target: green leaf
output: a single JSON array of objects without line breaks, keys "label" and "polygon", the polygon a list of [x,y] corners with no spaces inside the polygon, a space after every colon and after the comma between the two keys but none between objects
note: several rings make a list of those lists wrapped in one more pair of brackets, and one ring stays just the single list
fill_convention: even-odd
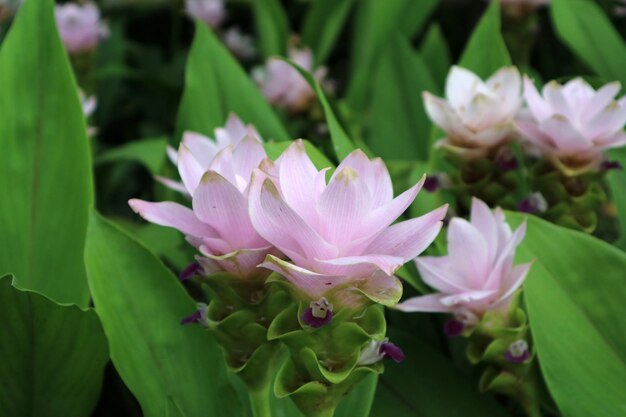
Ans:
[{"label": "green leaf", "polygon": [[450,68],[452,60],[450,51],[445,38],[438,24],[433,24],[429,29],[425,38],[419,48],[420,54],[423,60],[427,64],[434,79],[440,91],[443,91],[447,74]]},{"label": "green leaf", "polygon": [[[612,202],[614,203],[618,214],[618,219],[620,234],[619,240],[614,244],[618,247],[626,251],[626,170],[622,169],[615,170],[611,170],[607,175],[607,181],[610,189]],[[608,152],[608,159],[612,161],[618,161],[622,166],[626,166],[626,148],[620,148],[618,149],[613,149]]]},{"label": "green leaf", "polygon": [[258,37],[260,41],[260,49],[264,57],[268,57],[274,55],[284,55],[288,44],[289,28],[288,20],[279,0],[264,0],[262,1],[251,1]]},{"label": "green leaf", "polygon": [[127,143],[112,149],[107,150],[98,156],[95,161],[97,164],[126,161],[137,162],[142,164],[149,170],[151,174],[158,174],[161,170],[166,159],[166,155],[165,151],[168,140],[164,137],[154,138],[143,139]]},{"label": "green leaf", "polygon": [[493,1],[485,12],[470,38],[459,61],[459,65],[474,72],[483,79],[487,78],[502,67],[511,65],[511,59],[505,43],[500,32],[501,26],[500,9],[499,2]]},{"label": "green leaf", "polygon": [[387,360],[385,364],[385,371],[380,378],[378,389],[370,417],[383,417],[392,415],[396,417],[502,417],[509,416],[490,395],[479,394],[476,381],[455,369],[451,361],[419,340],[419,335],[408,335],[390,328],[389,335],[391,341],[403,349],[408,358],[399,365]]},{"label": "green leaf", "polygon": [[2,380],[0,387],[0,415],[26,417],[89,417],[98,400],[105,366],[108,360],[107,342],[96,314],[92,310],[84,311],[75,306],[61,306],[40,294],[19,288],[12,286],[10,277],[0,278],[0,322],[4,323],[0,337],[0,373]]},{"label": "green leaf", "polygon": [[553,0],[551,6],[551,15],[557,34],[565,44],[569,46],[583,61],[599,75],[608,80],[620,80],[626,86],[626,46],[621,36],[613,26],[611,22],[595,2],[586,0]]},{"label": "green leaf", "polygon": [[[539,360],[547,385],[563,415],[567,417],[610,417],[623,415],[626,405],[626,321],[621,319],[626,315],[626,281],[623,276],[626,269],[626,254],[606,243],[583,233],[560,227],[531,216],[528,220],[528,228],[526,236],[518,251],[520,261],[536,260],[524,284],[525,298],[534,341]],[[507,218],[514,223],[520,223],[525,216],[515,213],[507,213]]]},{"label": "green leaf", "polygon": [[229,113],[234,112],[246,122],[254,124],[265,140],[286,140],[290,137],[278,118],[252,81],[212,32],[201,22],[196,22],[196,33],[187,61],[185,87],[179,111],[176,128],[176,142],[180,139],[182,131],[191,130],[213,137],[214,128],[223,126]]},{"label": "green leaf", "polygon": [[336,43],[337,39],[341,33],[344,27],[350,11],[356,0],[345,0],[341,1],[331,0],[318,0],[310,4],[302,25],[302,38],[305,45],[311,47],[314,57],[316,67],[325,62]]},{"label": "green leaf", "polygon": [[[318,170],[329,167],[334,167],[334,164],[319,150],[310,142],[304,139],[305,148],[308,155]],[[264,143],[264,147],[268,155],[271,160],[276,160],[282,153],[292,142],[290,141],[285,141],[281,142],[272,142]]]},{"label": "green leaf", "polygon": [[180,320],[193,312],[197,307],[174,276],[149,251],[104,219],[94,214],[90,219],[85,254],[89,282],[97,312],[101,320],[110,345],[111,358],[123,380],[139,401],[146,417],[161,417],[166,415],[170,402],[176,405],[180,415],[188,417],[222,417],[227,409],[228,416],[242,416],[243,412],[232,387],[228,382],[227,373],[220,350],[215,341],[202,326],[180,326]]},{"label": "green leaf", "polygon": [[433,80],[429,70],[422,59],[401,35],[397,34],[388,44],[386,53],[381,60],[372,82],[372,98],[371,117],[368,123],[367,142],[374,153],[386,159],[406,160],[427,159],[430,151],[429,135],[431,130],[431,122],[425,112],[421,95],[422,91],[438,92],[438,88]]},{"label": "green leaf", "polygon": [[396,0],[392,1],[364,0],[358,3],[351,56],[352,69],[347,94],[347,99],[351,106],[359,111],[368,105],[369,85],[371,81],[373,68],[377,65],[380,53],[386,47],[391,38],[398,29],[407,38],[412,37],[423,25],[438,3],[438,0]]},{"label": "green leaf", "polygon": [[284,58],[284,61],[288,63],[296,69],[306,80],[314,91],[323,109],[324,113],[329,129],[334,152],[339,161],[343,160],[355,147],[338,121],[320,85],[311,73],[305,70],[290,60]]},{"label": "green leaf", "polygon": [[5,160],[0,166],[0,255],[0,273],[12,273],[19,279],[20,285],[44,294],[58,302],[73,303],[83,307],[87,306],[89,296],[82,257],[87,221],[87,213],[93,197],[90,155],[85,123],[70,65],[56,30],[52,0],[28,1],[22,7],[0,52],[0,144]]}]

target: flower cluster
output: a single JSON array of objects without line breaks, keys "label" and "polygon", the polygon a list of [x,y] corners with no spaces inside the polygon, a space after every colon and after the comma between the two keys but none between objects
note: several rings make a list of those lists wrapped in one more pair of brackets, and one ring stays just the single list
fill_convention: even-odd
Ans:
[{"label": "flower cluster", "polygon": [[90,1],[81,5],[73,3],[68,3],[56,6],[55,15],[59,33],[65,47],[70,54],[77,54],[91,51],[96,48],[100,41],[109,35],[108,28],[101,20],[100,13],[96,5]]}]

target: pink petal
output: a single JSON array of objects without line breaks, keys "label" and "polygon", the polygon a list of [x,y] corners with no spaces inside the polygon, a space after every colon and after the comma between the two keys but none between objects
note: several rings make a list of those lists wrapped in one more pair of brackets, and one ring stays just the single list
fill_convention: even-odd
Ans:
[{"label": "pink petal", "polygon": [[527,225],[525,220],[515,231],[506,242],[500,250],[498,256],[489,273],[489,277],[482,288],[487,288],[492,289],[500,287],[503,274],[512,264],[516,249],[525,236]]},{"label": "pink petal", "polygon": [[443,130],[450,135],[463,137],[464,138],[471,137],[472,133],[464,125],[462,121],[446,101],[434,96],[427,92],[423,92],[423,98],[426,112],[432,121]]},{"label": "pink petal", "polygon": [[202,222],[197,218],[192,210],[177,203],[171,202],[148,202],[136,199],[130,199],[129,204],[134,211],[150,222],[160,225],[175,228],[187,235],[198,237],[210,237],[216,235],[216,231],[209,225]]},{"label": "pink petal", "polygon": [[506,280],[502,282],[502,286],[501,291],[504,290],[504,293],[502,295],[493,307],[493,308],[497,308],[504,304],[508,304],[508,303],[515,292],[523,283],[533,263],[528,263],[514,266],[506,278]]},{"label": "pink petal", "polygon": [[441,303],[441,299],[445,296],[442,294],[431,294],[427,295],[414,297],[396,305],[395,308],[401,311],[408,312],[452,312],[451,308]]},{"label": "pink petal", "polygon": [[582,135],[571,123],[566,117],[557,114],[540,122],[539,127],[554,143],[556,148],[562,153],[573,153],[577,151],[588,150],[591,146],[591,142]]},{"label": "pink petal", "polygon": [[553,113],[552,109],[541,96],[535,86],[533,82],[526,76],[524,76],[524,95],[529,108],[535,119],[540,120],[550,117]]},{"label": "pink petal", "polygon": [[181,142],[179,149],[178,162],[178,168],[180,176],[189,194],[193,196],[194,193],[205,171],[201,164],[197,161],[189,149]]},{"label": "pink petal", "polygon": [[620,106],[617,102],[613,101],[595,116],[585,127],[585,135],[593,140],[601,140],[607,137],[613,136],[616,133],[622,131],[626,122],[626,106]]},{"label": "pink petal", "polygon": [[371,276],[365,279],[353,283],[358,290],[371,300],[379,304],[391,307],[395,305],[400,299],[402,295],[402,283],[395,276],[386,274],[382,272],[378,271]]},{"label": "pink petal", "polygon": [[183,133],[182,142],[192,154],[196,160],[202,167],[204,170],[208,169],[209,165],[220,149],[212,140],[205,136],[195,132],[187,131]]},{"label": "pink petal", "polygon": [[469,283],[465,281],[464,276],[457,273],[453,268],[453,261],[449,256],[435,257],[429,257],[428,256],[415,259],[418,270],[423,281],[430,286],[442,292],[451,293],[465,292],[470,290]]},{"label": "pink petal", "polygon": [[389,255],[402,258],[406,262],[416,257],[422,252],[434,241],[442,227],[442,221],[446,214],[449,205],[445,205],[441,207],[417,218],[401,222],[391,226],[377,237],[369,247],[363,252]]},{"label": "pink petal", "polygon": [[330,259],[337,256],[337,249],[326,242],[295,212],[286,204],[276,186],[268,177],[259,170],[255,170],[253,174],[248,198],[250,219],[258,233],[284,253],[288,251],[297,253],[305,259]]},{"label": "pink petal", "polygon": [[551,81],[543,87],[543,96],[549,106],[551,106],[553,112],[569,118],[573,117],[573,113],[570,107],[568,102],[561,91],[562,87],[555,81]]},{"label": "pink petal", "polygon": [[165,186],[175,191],[179,192],[183,194],[187,197],[191,197],[190,196],[186,188],[182,182],[176,181],[173,180],[165,177],[160,176],[156,176],[153,178]]},{"label": "pink petal", "polygon": [[446,98],[454,109],[458,109],[467,106],[474,95],[479,86],[484,84],[480,78],[472,72],[466,69],[457,66],[453,66],[450,71],[446,79],[445,94]]},{"label": "pink petal", "polygon": [[392,200],[393,196],[393,191],[391,178],[387,169],[382,159],[378,158],[370,160],[364,152],[358,149],[349,154],[340,164],[333,175],[333,178],[344,168],[348,166],[355,170],[359,176],[369,189],[372,198],[371,205],[375,208],[380,206]]},{"label": "pink petal", "polygon": [[451,220],[448,231],[448,252],[449,258],[455,263],[451,266],[458,273],[466,277],[467,281],[471,288],[481,288],[488,277],[489,269],[489,253],[487,243],[479,230],[465,219],[455,218]]},{"label": "pink petal", "polygon": [[489,87],[501,97],[502,101],[500,110],[502,114],[512,117],[519,108],[522,102],[521,98],[522,80],[519,72],[516,67],[504,67],[499,70],[487,80],[486,84]]},{"label": "pink petal", "polygon": [[239,190],[219,174],[213,171],[208,171],[203,177],[192,200],[194,212],[200,220],[210,225],[218,231],[223,239],[227,240],[234,248],[247,248],[255,239],[256,233],[248,217],[246,200]]},{"label": "pink petal", "polygon": [[361,256],[344,257],[325,260],[316,259],[315,270],[321,273],[335,275],[342,275],[351,278],[357,278],[372,274],[379,270],[383,271],[388,275],[393,275],[404,263],[403,258],[386,255],[365,255]]},{"label": "pink petal", "polygon": [[583,122],[589,121],[595,117],[612,102],[621,89],[621,84],[616,81],[605,85],[594,94],[593,98],[589,100],[581,115]]},{"label": "pink petal", "polygon": [[264,260],[267,255],[274,249],[271,245],[256,249],[242,249],[220,256],[214,255],[206,251],[206,247],[200,247],[201,252],[208,258],[218,265],[220,269],[228,272],[238,277],[244,278],[248,278],[262,271],[258,267]]},{"label": "pink petal", "polygon": [[450,295],[445,296],[441,299],[441,303],[451,308],[461,305],[470,309],[471,310],[484,310],[488,308],[491,300],[497,292],[496,290],[478,290],[476,291],[472,291]]},{"label": "pink petal", "polygon": [[348,166],[343,168],[331,180],[327,188],[321,195],[317,204],[317,210],[321,219],[318,229],[328,242],[340,246],[352,240],[361,229],[363,217],[368,213],[371,204],[369,191],[364,181],[360,178],[355,170]]},{"label": "pink petal", "polygon": [[247,185],[248,184],[253,170],[259,166],[260,164],[267,156],[262,144],[258,138],[250,136],[245,136],[238,145],[237,144],[233,150],[233,159],[235,174],[243,179]]},{"label": "pink petal", "polygon": [[488,262],[490,265],[494,262],[496,257],[499,243],[498,236],[498,224],[492,211],[484,202],[475,197],[472,198],[471,215],[471,223],[482,233],[488,248],[489,253]]}]

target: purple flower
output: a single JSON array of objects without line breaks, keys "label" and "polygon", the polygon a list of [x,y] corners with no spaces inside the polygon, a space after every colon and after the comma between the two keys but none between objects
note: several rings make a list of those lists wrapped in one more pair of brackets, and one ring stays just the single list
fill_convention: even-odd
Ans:
[{"label": "purple flower", "polygon": [[390,342],[388,338],[381,341],[371,340],[365,348],[361,352],[359,359],[358,364],[365,366],[374,364],[385,358],[391,359],[397,363],[402,362],[405,358],[404,352],[396,345]]},{"label": "purple flower", "polygon": [[218,27],[225,17],[225,8],[223,0],[186,0],[185,3],[186,11],[189,16],[201,20],[211,27],[214,28]]},{"label": "purple flower", "polygon": [[519,202],[517,206],[517,210],[524,213],[532,214],[541,213],[545,212],[548,208],[548,203],[540,192],[536,192]]},{"label": "purple flower", "polygon": [[331,322],[333,315],[332,311],[333,309],[333,305],[329,303],[325,296],[316,301],[311,302],[309,307],[305,309],[302,315],[302,321],[307,325],[316,328],[321,327]]},{"label": "purple flower", "polygon": [[204,303],[197,303],[197,310],[190,315],[182,319],[181,322],[182,325],[191,324],[195,323],[200,324],[205,327],[208,327],[209,324],[207,314],[208,316],[208,306]]},{"label": "purple flower", "polygon": [[90,51],[96,48],[100,41],[108,35],[108,28],[101,22],[100,13],[96,5],[90,1],[82,5],[72,3],[68,3],[56,6],[55,15],[59,34],[69,54],[73,54]]},{"label": "purple flower", "polygon": [[525,362],[531,357],[529,349],[528,344],[525,340],[521,339],[512,343],[507,350],[504,355],[505,359],[510,363],[519,364]]}]

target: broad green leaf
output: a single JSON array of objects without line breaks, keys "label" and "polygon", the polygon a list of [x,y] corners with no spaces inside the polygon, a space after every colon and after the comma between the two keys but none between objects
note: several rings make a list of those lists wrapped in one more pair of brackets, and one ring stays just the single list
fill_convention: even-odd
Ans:
[{"label": "broad green leaf", "polygon": [[93,197],[90,155],[85,123],[75,83],[67,57],[56,30],[52,0],[27,1],[21,8],[0,52],[0,147],[5,157],[0,169],[0,273],[13,273],[19,280],[20,286],[40,292],[58,302],[87,306],[89,295],[82,257],[87,221],[87,213]]},{"label": "broad green leaf", "polygon": [[437,84],[439,90],[443,91],[447,74],[450,68],[452,60],[449,48],[439,25],[434,23],[429,29],[425,38],[419,48],[420,55],[429,68],[433,78]]},{"label": "broad green leaf", "polygon": [[[528,220],[528,232],[518,251],[520,261],[536,260],[524,285],[525,300],[527,307],[536,350],[547,385],[564,417],[612,417],[624,414],[626,403],[626,322],[623,318],[626,314],[626,279],[626,254],[606,243],[583,233],[563,228],[531,216]],[[525,216],[508,212],[507,217],[514,223],[520,223]]]},{"label": "broad green leaf", "polygon": [[599,75],[608,80],[619,80],[626,86],[626,45],[621,36],[613,26],[611,22],[595,2],[586,0],[553,0],[551,4],[551,16],[558,35],[583,61]]},{"label": "broad green leaf", "polygon": [[312,2],[307,11],[302,27],[302,37],[304,44],[310,47],[313,51],[315,63],[314,68],[325,62],[336,43],[337,39],[343,30],[350,11],[356,0],[345,0],[341,1],[333,0],[317,0]]},{"label": "broad green leaf", "polygon": [[229,113],[233,112],[242,118],[245,123],[253,123],[265,140],[286,140],[290,137],[278,118],[252,81],[212,32],[201,22],[197,22],[195,37],[188,57],[185,86],[177,120],[176,141],[180,139],[182,131],[191,130],[213,137],[213,130],[217,127],[223,126]]},{"label": "broad green leaf", "polygon": [[[620,234],[619,240],[614,244],[626,252],[626,170],[622,169],[617,170],[613,170],[607,174],[607,179],[611,194],[611,199],[615,206],[618,215],[618,219]],[[626,148],[609,150],[608,155],[609,160],[615,161],[619,162],[622,166],[626,166]]]},{"label": "broad green leaf", "polygon": [[[334,167],[334,164],[319,150],[311,143],[308,141],[304,140],[305,149],[308,155],[318,170],[329,167]],[[264,143],[264,147],[270,159],[276,160],[280,155],[292,142],[290,141],[284,141],[282,142],[272,142]]]},{"label": "broad green leaf", "polygon": [[438,89],[425,63],[401,35],[397,34],[389,43],[372,81],[372,105],[366,141],[374,153],[386,159],[407,160],[427,160],[430,148],[429,137],[431,129],[431,123],[425,112],[422,99],[422,91],[437,93]]},{"label": "broad green leaf", "polygon": [[155,138],[145,139],[129,142],[116,148],[110,149],[100,154],[95,161],[97,164],[114,162],[127,161],[138,162],[142,164],[153,174],[158,174],[161,170],[165,161],[166,157],[165,149],[168,141],[164,136],[160,138]]},{"label": "broad green leaf", "polygon": [[478,382],[457,370],[451,360],[446,358],[419,340],[420,335],[414,334],[410,335],[390,329],[389,334],[391,341],[403,349],[408,358],[399,365],[387,360],[385,364],[385,371],[379,379],[378,389],[370,417],[384,417],[388,416],[401,417],[502,417],[510,416],[488,395],[478,393]]},{"label": "broad green leaf", "polygon": [[139,401],[146,417],[161,417],[172,411],[170,401],[185,417],[201,417],[242,416],[243,412],[228,380],[221,352],[215,341],[202,326],[180,326],[180,320],[194,311],[196,306],[177,280],[154,255],[123,232],[94,213],[90,219],[85,254],[89,282],[97,311],[109,341],[111,358],[123,380]]},{"label": "broad green leaf", "polygon": [[363,0],[358,3],[351,56],[351,74],[347,94],[347,100],[353,108],[360,110],[366,107],[369,102],[369,85],[381,51],[386,48],[390,39],[398,29],[407,38],[411,38],[423,25],[438,3],[438,0],[395,0],[391,1],[369,0]]},{"label": "broad green leaf", "polygon": [[9,277],[0,278],[0,322],[4,323],[0,336],[0,374],[2,378],[0,385],[0,415],[20,417],[89,417],[98,400],[105,366],[108,360],[107,343],[97,316],[92,310],[84,311],[75,306],[61,306],[38,293],[20,289],[12,285]]},{"label": "broad green leaf", "polygon": [[289,25],[287,17],[281,5],[279,0],[270,0],[254,1],[250,1],[253,11],[257,33],[260,43],[260,49],[264,57],[269,57],[273,55],[284,55],[287,48],[289,32]]},{"label": "broad green leaf", "polygon": [[314,91],[323,109],[326,121],[327,122],[335,155],[339,161],[343,160],[355,147],[343,128],[339,123],[320,85],[310,72],[305,70],[290,60],[285,59],[285,61],[294,67],[306,80]]},{"label": "broad green leaf", "polygon": [[459,61],[459,65],[472,71],[484,79],[489,77],[501,67],[511,65],[511,59],[505,43],[501,34],[501,22],[499,2],[494,1],[489,5],[470,38]]}]

